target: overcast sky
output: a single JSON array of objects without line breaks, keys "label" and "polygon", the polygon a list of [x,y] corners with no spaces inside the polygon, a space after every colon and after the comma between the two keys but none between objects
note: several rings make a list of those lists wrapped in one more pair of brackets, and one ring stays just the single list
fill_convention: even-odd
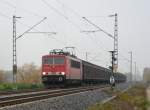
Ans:
[{"label": "overcast sky", "polygon": [[149,56],[150,58],[150,37],[149,39],[150,31],[150,15],[149,11],[150,1],[148,0],[0,0],[0,69],[12,70],[12,16],[15,15],[23,18],[17,20],[17,36],[21,34],[35,24],[45,17],[48,18],[34,29],[33,28],[32,32],[42,31],[40,32],[56,32],[56,35],[40,34],[35,34],[27,33],[21,38],[17,40],[17,53],[18,65],[20,66],[26,63],[30,63],[32,62],[39,66],[41,65],[41,56],[49,53],[49,50],[56,48],[62,48],[66,46],[72,46],[76,47],[76,53],[79,58],[85,59],[85,52],[88,52],[88,60],[96,64],[101,65],[105,67],[110,65],[110,53],[107,52],[113,49],[113,40],[102,32],[90,33],[84,33],[81,31],[88,30],[96,30],[96,28],[92,26],[81,18],[84,16],[108,32],[113,34],[114,18],[109,18],[108,15],[118,13],[119,35],[119,71],[125,72],[129,72],[129,62],[124,59],[129,57],[129,51],[133,51],[133,60],[137,62],[138,67],[141,72],[144,67],[149,67],[150,65]]}]

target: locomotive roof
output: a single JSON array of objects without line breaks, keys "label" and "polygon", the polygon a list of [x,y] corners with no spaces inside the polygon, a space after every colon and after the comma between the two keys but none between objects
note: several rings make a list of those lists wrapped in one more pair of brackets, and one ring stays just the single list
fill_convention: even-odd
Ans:
[{"label": "locomotive roof", "polygon": [[52,55],[61,55],[70,56],[76,58],[78,58],[72,53],[73,54],[69,53],[71,52],[63,51],[63,49],[54,49],[50,51],[49,54]]},{"label": "locomotive roof", "polygon": [[49,55],[44,55],[41,57],[45,57],[54,56],[67,56],[65,55],[53,55],[47,54]]}]

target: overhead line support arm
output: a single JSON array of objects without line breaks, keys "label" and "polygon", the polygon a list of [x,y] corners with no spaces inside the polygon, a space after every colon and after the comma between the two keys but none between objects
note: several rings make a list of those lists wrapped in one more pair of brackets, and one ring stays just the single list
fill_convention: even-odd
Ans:
[{"label": "overhead line support arm", "polygon": [[25,34],[29,32],[31,30],[42,22],[48,18],[46,17],[43,18],[43,19],[34,25],[29,29],[27,30],[22,34],[16,38],[16,40],[20,38]]},{"label": "overhead line support arm", "polygon": [[101,29],[101,28],[90,21],[85,17],[82,17],[82,18],[95,27],[99,29],[99,31],[101,31],[108,35],[110,37],[114,39],[114,36],[106,32],[105,30]]}]

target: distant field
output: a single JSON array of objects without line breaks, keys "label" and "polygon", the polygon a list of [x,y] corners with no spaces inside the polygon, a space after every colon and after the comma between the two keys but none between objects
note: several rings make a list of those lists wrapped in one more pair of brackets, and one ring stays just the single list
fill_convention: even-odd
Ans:
[{"label": "distant field", "polygon": [[147,106],[149,106],[149,103],[146,98],[146,86],[140,85],[136,85],[138,86],[135,86],[130,89],[126,92],[119,95],[118,96],[118,97],[112,100],[107,103],[103,104],[97,104],[93,106],[88,108],[88,110],[146,110]]},{"label": "distant field", "polygon": [[41,84],[14,84],[6,83],[2,83],[4,84],[0,84],[0,89],[1,91],[6,90],[15,90],[18,89],[16,90],[26,89],[30,89],[43,88],[43,85]]}]

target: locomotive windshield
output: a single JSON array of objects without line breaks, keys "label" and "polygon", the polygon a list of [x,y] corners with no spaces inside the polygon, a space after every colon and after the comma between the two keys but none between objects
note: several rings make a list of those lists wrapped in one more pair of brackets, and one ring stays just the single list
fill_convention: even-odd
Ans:
[{"label": "locomotive windshield", "polygon": [[43,62],[42,60],[43,64],[64,64],[65,61],[63,57],[47,57],[43,58]]}]

